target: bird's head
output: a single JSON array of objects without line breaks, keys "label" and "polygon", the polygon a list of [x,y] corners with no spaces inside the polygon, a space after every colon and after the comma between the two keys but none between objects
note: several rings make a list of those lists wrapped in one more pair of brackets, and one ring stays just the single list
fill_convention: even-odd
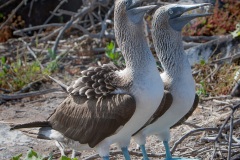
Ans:
[{"label": "bird's head", "polygon": [[115,13],[114,11],[115,17],[120,17],[124,18],[124,17],[129,21],[133,23],[137,24],[143,21],[143,17],[145,13],[155,8],[157,6],[155,5],[142,6],[143,0],[116,0],[115,3]]},{"label": "bird's head", "polygon": [[[172,4],[168,5],[158,8],[156,12],[154,13],[153,20],[155,24],[160,24],[164,27],[169,27],[169,26],[176,31],[178,31],[180,32],[185,25],[193,19],[197,18],[198,17],[202,17],[212,15],[212,4],[208,3],[203,3],[201,4],[184,5],[176,4]],[[189,11],[191,11],[199,8],[203,9],[208,12],[201,13],[195,12],[189,12],[189,14],[183,14]]]}]

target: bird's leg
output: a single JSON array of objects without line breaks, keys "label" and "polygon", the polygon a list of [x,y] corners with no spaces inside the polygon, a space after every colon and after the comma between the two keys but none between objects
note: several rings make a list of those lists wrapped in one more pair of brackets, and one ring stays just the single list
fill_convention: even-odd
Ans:
[{"label": "bird's leg", "polygon": [[143,159],[144,160],[149,160],[145,147],[145,145],[140,145],[141,151],[142,151]]},{"label": "bird's leg", "polygon": [[121,149],[123,154],[125,158],[125,160],[131,160],[128,149],[127,147],[122,147]]},{"label": "bird's leg", "polygon": [[102,160],[110,160],[109,157],[110,156],[106,156],[102,157]]},{"label": "bird's leg", "polygon": [[166,160],[171,159],[172,159],[172,154],[171,156],[170,148],[168,142],[169,141],[163,141],[164,147],[165,147],[166,155]]},{"label": "bird's leg", "polygon": [[166,159],[164,160],[200,160],[198,159],[190,159],[192,158],[188,159],[190,158],[184,158],[174,157],[173,159],[170,151],[170,148],[168,142],[169,141],[163,141],[164,147],[165,147],[166,155]]},{"label": "bird's leg", "polygon": [[76,156],[76,152],[73,148],[71,158],[75,158]]},{"label": "bird's leg", "polygon": [[61,156],[66,156],[64,152],[65,148],[60,142],[56,141],[55,142],[55,143],[59,150],[60,150]]}]

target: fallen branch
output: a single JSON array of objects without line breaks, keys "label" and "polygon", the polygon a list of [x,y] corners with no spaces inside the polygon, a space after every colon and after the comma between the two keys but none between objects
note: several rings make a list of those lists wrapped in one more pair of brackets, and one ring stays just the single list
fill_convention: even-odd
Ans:
[{"label": "fallen branch", "polygon": [[27,48],[30,53],[34,58],[40,66],[42,72],[44,69],[44,68],[40,61],[38,59],[35,53],[31,47],[22,39],[20,39],[27,47]]},{"label": "fallen branch", "polygon": [[84,15],[88,12],[95,7],[95,5],[91,5],[91,6],[84,7],[81,11],[82,12],[79,12],[71,18],[71,20],[66,23],[64,27],[62,27],[59,31],[59,33],[56,39],[54,46],[52,48],[53,53],[56,53],[58,44],[63,34],[73,23],[76,19]]},{"label": "fallen branch", "polygon": [[6,2],[0,6],[0,10],[1,9],[16,1],[17,0],[10,0]]},{"label": "fallen branch", "polygon": [[13,33],[14,35],[23,36],[23,32],[27,32],[35,30],[42,29],[49,27],[60,27],[64,25],[65,24],[59,23],[50,23],[52,24],[47,24],[35,26],[22,29],[14,31]]},{"label": "fallen branch", "polygon": [[233,55],[226,57],[215,60],[211,61],[214,63],[218,63],[224,61],[230,60],[231,63],[233,61],[240,58],[240,52],[239,52],[237,53],[236,53]]},{"label": "fallen branch", "polygon": [[218,38],[207,42],[197,46],[191,48],[186,50],[186,53],[188,57],[190,64],[193,65],[200,62],[201,60],[208,61],[209,57],[210,57],[215,54],[221,52],[221,49],[226,48],[227,48],[226,46],[230,43],[228,42],[233,42],[234,40],[232,36],[233,35],[228,35],[224,36],[218,36]]},{"label": "fallen branch", "polygon": [[181,142],[182,144],[183,139],[184,140],[192,134],[197,132],[206,131],[219,131],[219,129],[217,128],[198,128],[193,130],[192,130],[188,132],[188,133],[183,136],[178,140],[175,142],[171,150],[171,153],[174,153],[177,147]]},{"label": "fallen branch", "polygon": [[58,91],[62,91],[62,89],[58,88],[51,88],[53,89],[48,89],[39,91],[29,92],[30,93],[15,94],[10,95],[4,94],[0,94],[0,100],[11,100],[20,99],[28,97],[32,97],[46,94]]},{"label": "fallen branch", "polygon": [[231,95],[220,95],[222,96],[210,97],[206,97],[208,98],[201,97],[201,100],[206,101],[212,100],[215,99],[224,99],[231,98]]},{"label": "fallen branch", "polygon": [[218,36],[183,36],[183,38],[182,39],[187,42],[191,42],[200,43],[204,41],[204,42],[214,40],[220,37]]}]

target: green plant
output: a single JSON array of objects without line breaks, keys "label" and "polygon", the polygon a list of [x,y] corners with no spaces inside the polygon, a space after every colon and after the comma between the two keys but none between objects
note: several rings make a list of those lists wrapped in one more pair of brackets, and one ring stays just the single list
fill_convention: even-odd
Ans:
[{"label": "green plant", "polygon": [[44,69],[43,74],[48,75],[56,70],[58,67],[57,59],[54,60],[48,63],[46,68]]},{"label": "green plant", "polygon": [[206,63],[206,61],[205,60],[201,58],[199,64],[201,65],[205,65]]},{"label": "green plant", "polygon": [[52,60],[56,59],[57,55],[50,47],[48,50],[48,51],[50,59]]},{"label": "green plant", "polygon": [[[36,152],[31,149],[31,150],[28,151],[26,157],[25,156],[24,160],[44,160],[45,158],[44,157],[40,155]],[[14,157],[13,156],[11,160],[21,160],[22,158],[22,154],[20,154]],[[50,157],[46,160],[52,160],[52,156],[48,156]]]},{"label": "green plant", "polygon": [[22,154],[19,154],[19,155],[12,157],[11,160],[20,160],[20,159],[22,156]]},{"label": "green plant", "polygon": [[211,16],[200,18],[194,21],[194,23],[190,25],[190,24],[186,26],[183,30],[183,34],[186,35],[192,35],[196,36],[203,35],[207,36],[227,34],[235,30],[236,24],[239,23],[240,19],[239,9],[240,7],[240,1],[232,0],[224,0],[224,5],[220,6],[218,1],[216,1],[213,12],[213,15]]},{"label": "green plant", "polygon": [[[24,160],[51,160],[53,159],[52,152],[48,158],[45,157],[40,155],[40,154],[31,149],[27,152],[26,158],[25,156]],[[59,158],[61,159],[59,160],[79,160],[76,158],[69,158],[65,156],[63,156]],[[12,157],[11,160],[21,160],[22,158],[22,154],[19,154],[19,155]]]},{"label": "green plant", "polygon": [[204,81],[201,81],[200,84],[199,89],[198,87],[196,93],[200,96],[207,96],[206,86]]},{"label": "green plant", "polygon": [[63,156],[59,159],[62,160],[79,160],[76,158],[69,158],[65,156]]},{"label": "green plant", "polygon": [[0,13],[0,20],[3,20],[4,16],[3,13]]},{"label": "green plant", "polygon": [[1,62],[0,67],[1,65],[0,72],[0,87],[3,88],[7,89],[13,92],[16,91],[20,90],[21,88],[27,84],[28,84],[33,81],[37,81],[43,78],[42,72],[39,63],[35,61],[30,63],[28,62],[24,59],[17,58],[16,62],[7,62],[7,61],[6,57],[1,57]]},{"label": "green plant", "polygon": [[211,58],[208,62],[203,65],[201,64],[195,64],[194,69],[196,71],[197,71],[194,75],[195,80],[196,84],[198,84],[196,88],[198,94],[203,96],[208,95],[212,96],[223,95],[227,95],[231,92],[233,85],[235,82],[234,78],[238,80],[238,76],[236,76],[236,73],[240,70],[240,66],[236,63],[235,62],[222,64],[218,64],[218,65],[211,63]]},{"label": "green plant", "polygon": [[231,33],[234,39],[235,38],[240,36],[240,23],[238,23],[237,25],[236,23],[236,27],[235,31],[231,32]]},{"label": "green plant", "polygon": [[114,62],[112,63],[119,65],[119,64],[121,60],[122,59],[123,59],[121,54],[119,53],[121,52],[116,52],[116,49],[115,44],[112,40],[112,42],[108,43],[105,49],[105,55],[112,61]]}]

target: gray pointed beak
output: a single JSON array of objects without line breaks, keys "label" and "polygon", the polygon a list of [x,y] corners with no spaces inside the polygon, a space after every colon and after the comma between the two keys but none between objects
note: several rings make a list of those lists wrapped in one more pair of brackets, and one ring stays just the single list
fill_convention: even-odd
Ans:
[{"label": "gray pointed beak", "polygon": [[[203,17],[208,16],[213,14],[211,8],[212,8],[212,4],[208,3],[201,3],[203,4],[186,5],[178,5],[178,6],[173,8],[173,13],[170,17],[169,23],[172,28],[178,31],[181,31],[184,26],[193,19],[197,18],[198,17]],[[187,15],[182,15],[186,12],[199,8],[200,8],[205,6],[209,6],[210,10],[211,13],[208,13],[209,11],[209,9],[207,13],[192,13]]]},{"label": "gray pointed beak", "polygon": [[137,0],[137,1],[134,2],[136,3],[131,3],[133,4],[129,6],[125,9],[130,10],[134,8],[139,7],[142,5],[143,1],[141,0]]},{"label": "gray pointed beak", "polygon": [[150,5],[146,6],[141,6],[130,9],[129,11],[132,12],[137,13],[135,14],[142,13],[147,13],[147,12],[152,10],[156,8],[158,6],[154,5]]},{"label": "gray pointed beak", "polygon": [[134,6],[136,7],[131,7],[131,9],[127,10],[127,13],[130,19],[133,23],[137,23],[136,24],[141,22],[142,21],[143,21],[144,14],[156,8],[158,6],[154,5],[142,6],[137,6],[137,8],[135,4]]}]

